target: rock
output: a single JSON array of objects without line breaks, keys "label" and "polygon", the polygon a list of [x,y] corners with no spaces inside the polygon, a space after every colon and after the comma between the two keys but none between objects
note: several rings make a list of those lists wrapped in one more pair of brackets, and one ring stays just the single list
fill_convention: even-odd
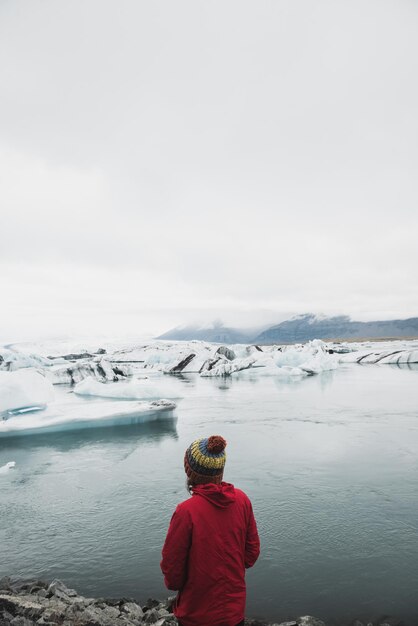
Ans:
[{"label": "rock", "polygon": [[400,619],[396,617],[392,616],[386,616],[382,617],[377,620],[379,625],[380,626],[403,626],[403,621]]},{"label": "rock", "polygon": [[22,595],[24,596],[0,594],[0,608],[9,612],[15,616],[23,616],[31,619],[33,618],[38,619],[41,615],[44,607],[38,602],[34,602],[31,596]]},{"label": "rock", "polygon": [[0,626],[8,626],[8,625],[11,621],[13,619],[13,615],[6,610],[4,609],[0,614]]},{"label": "rock", "polygon": [[3,591],[12,591],[11,582],[11,578],[7,576],[0,578],[0,590]]},{"label": "rock", "polygon": [[145,624],[154,624],[159,621],[159,616],[158,612],[154,607],[146,612],[145,616],[143,620]]},{"label": "rock", "polygon": [[140,620],[141,620],[144,614],[144,613],[141,607],[137,604],[133,602],[128,602],[123,604],[121,608],[124,613],[128,614],[129,617],[133,619]]},{"label": "rock", "polygon": [[11,626],[33,626],[34,622],[33,621],[22,616],[17,616],[12,619],[10,623]]},{"label": "rock", "polygon": [[111,606],[106,606],[102,611],[102,612],[106,617],[110,619],[114,619],[118,618],[120,614],[120,610],[118,608]]},{"label": "rock", "polygon": [[77,592],[73,589],[68,588],[64,583],[57,579],[54,579],[47,589],[47,596],[54,596],[58,598],[67,603],[71,601],[70,598],[74,598],[77,596]]},{"label": "rock", "polygon": [[297,618],[296,622],[297,622],[298,626],[325,626],[325,623],[317,618],[316,618],[312,616],[302,616]]}]

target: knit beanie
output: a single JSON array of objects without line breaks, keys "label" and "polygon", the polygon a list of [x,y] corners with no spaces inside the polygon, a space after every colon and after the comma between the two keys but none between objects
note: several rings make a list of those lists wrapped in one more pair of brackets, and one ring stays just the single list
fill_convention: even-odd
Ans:
[{"label": "knit beanie", "polygon": [[184,469],[191,484],[213,483],[218,484],[222,483],[223,473],[226,459],[225,448],[227,443],[219,434],[208,438],[200,439],[196,440],[187,448],[184,459]]}]

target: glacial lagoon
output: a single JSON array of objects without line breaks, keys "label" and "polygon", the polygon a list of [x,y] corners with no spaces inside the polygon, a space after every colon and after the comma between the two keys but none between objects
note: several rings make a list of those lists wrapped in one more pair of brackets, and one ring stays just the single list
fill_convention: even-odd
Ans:
[{"label": "glacial lagoon", "polygon": [[[13,438],[0,440],[0,466],[15,460],[16,467],[1,475],[0,574],[51,579],[57,576],[83,594],[99,596],[167,597],[159,567],[161,547],[172,512],[178,502],[186,498],[183,453],[193,439],[219,433],[228,440],[226,479],[246,491],[252,499],[262,542],[262,554],[255,568],[248,572],[248,615],[281,621],[304,613],[336,621],[390,614],[412,623],[418,621],[418,366],[342,364],[339,368],[302,379],[288,380],[274,377],[202,378],[194,373],[172,377],[181,397],[173,418],[153,423]],[[63,385],[56,388],[58,396],[71,402],[71,387]]]}]

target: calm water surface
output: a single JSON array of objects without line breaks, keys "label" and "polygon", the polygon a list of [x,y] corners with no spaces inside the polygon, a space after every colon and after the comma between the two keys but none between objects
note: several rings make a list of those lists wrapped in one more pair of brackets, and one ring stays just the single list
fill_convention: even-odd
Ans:
[{"label": "calm water surface", "polygon": [[248,614],[279,620],[309,613],[327,619],[347,620],[357,616],[396,615],[418,624],[418,371],[384,366],[347,365],[336,371],[289,384],[272,378],[248,378],[240,380],[203,379],[193,375],[176,379],[184,397],[177,406],[177,423],[171,422],[20,438],[0,441],[0,466],[15,459],[16,469],[0,477],[0,576],[8,574],[49,578],[58,577],[87,595],[151,597],[166,597],[159,566],[160,553],[168,523],[176,504],[187,497],[182,463],[185,448],[195,438],[220,433],[229,441],[226,479],[245,490],[252,499],[262,541],[262,557],[248,576]]}]

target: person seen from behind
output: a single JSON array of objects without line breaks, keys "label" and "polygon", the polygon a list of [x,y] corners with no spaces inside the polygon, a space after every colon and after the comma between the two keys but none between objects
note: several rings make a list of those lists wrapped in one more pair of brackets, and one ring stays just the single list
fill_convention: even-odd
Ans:
[{"label": "person seen from behind", "polygon": [[244,626],[246,593],[245,570],[255,564],[260,552],[260,543],[251,503],[246,494],[229,483],[222,481],[226,457],[225,450],[226,442],[220,435],[194,441],[185,452],[184,466],[187,477],[187,484],[191,497],[178,505],[172,517],[162,552],[161,567],[167,589],[178,591],[173,611],[181,626]]}]

